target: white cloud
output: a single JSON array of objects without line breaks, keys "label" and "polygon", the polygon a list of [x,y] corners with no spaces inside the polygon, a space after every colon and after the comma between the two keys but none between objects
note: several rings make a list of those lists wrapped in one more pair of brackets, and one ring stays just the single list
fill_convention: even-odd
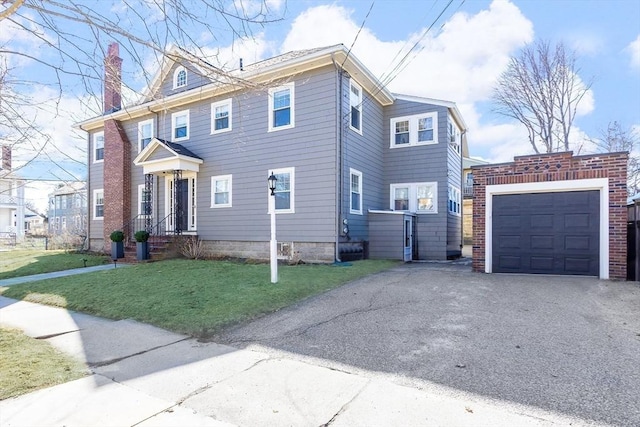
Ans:
[{"label": "white cloud", "polygon": [[215,49],[209,48],[203,48],[202,51],[205,60],[216,66],[227,70],[231,70],[239,68],[239,61],[242,57],[244,66],[264,59],[266,54],[272,50],[272,45],[266,39],[264,33],[259,33],[250,38],[240,38],[235,40],[231,45]]},{"label": "white cloud", "polygon": [[594,56],[602,52],[605,44],[603,39],[599,36],[593,33],[581,32],[575,32],[566,36],[567,44],[566,46],[576,53],[577,56]]},{"label": "white cloud", "polygon": [[640,69],[640,33],[637,38],[628,45],[625,50],[629,53],[630,57],[630,63],[632,68],[636,69]]}]

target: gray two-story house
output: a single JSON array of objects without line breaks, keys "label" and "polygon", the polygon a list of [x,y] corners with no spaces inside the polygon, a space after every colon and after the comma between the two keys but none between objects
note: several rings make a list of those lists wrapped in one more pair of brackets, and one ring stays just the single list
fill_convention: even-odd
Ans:
[{"label": "gray two-story house", "polygon": [[279,256],[314,262],[338,261],[362,241],[370,257],[406,259],[442,259],[460,254],[462,240],[461,155],[466,149],[466,127],[455,103],[393,94],[343,45],[291,52],[226,73],[178,48],[171,51],[138,105],[121,106],[120,84],[121,66],[117,45],[112,44],[105,62],[105,114],[77,125],[88,133],[89,161],[89,243],[92,250],[106,250],[112,230],[144,226],[160,233],[197,235],[210,256],[268,258],[270,229],[268,177],[272,172],[278,178],[275,199]]}]

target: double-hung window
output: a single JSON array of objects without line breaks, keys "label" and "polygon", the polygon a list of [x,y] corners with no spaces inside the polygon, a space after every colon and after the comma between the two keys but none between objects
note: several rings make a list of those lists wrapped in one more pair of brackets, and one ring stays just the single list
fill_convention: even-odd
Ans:
[{"label": "double-hung window", "polygon": [[104,160],[104,132],[99,132],[93,135],[93,141],[94,163],[101,162]]},{"label": "double-hung window", "polygon": [[453,121],[449,116],[448,123],[448,137],[449,147],[459,155],[461,151],[461,134],[459,129],[457,125]]},{"label": "double-hung window", "polygon": [[232,130],[232,109],[231,98],[226,100],[222,101],[211,104],[211,132],[212,134],[224,132]]},{"label": "double-hung window", "polygon": [[276,178],[277,178],[275,192],[275,196],[271,196],[269,191],[269,197],[275,197],[275,207],[276,213],[295,213],[294,205],[295,195],[294,189],[295,179],[295,168],[284,168],[282,169],[277,169],[269,170],[267,177],[273,172]]},{"label": "double-hung window", "polygon": [[448,189],[448,212],[458,216],[461,215],[461,194],[459,188],[456,187],[449,184]]},{"label": "double-hung window", "polygon": [[149,119],[138,123],[138,152],[142,151],[150,142],[153,137],[153,127],[154,123],[153,119]]},{"label": "double-hung window", "polygon": [[216,176],[212,177],[212,201],[211,208],[217,208],[232,207],[232,175],[223,175],[221,176]]},{"label": "double-hung window", "polygon": [[173,85],[173,89],[184,87],[187,85],[187,73],[186,69],[182,66],[178,66],[174,72]]},{"label": "double-hung window", "polygon": [[350,127],[357,132],[362,134],[362,102],[363,104],[362,88],[351,80],[350,83],[350,116],[351,114],[350,123]]},{"label": "double-hung window", "polygon": [[268,130],[272,131],[290,128],[294,127],[295,123],[294,106],[294,90],[295,88],[293,83],[269,89],[269,123]]},{"label": "double-hung window", "polygon": [[390,122],[390,147],[393,148],[433,144],[438,143],[437,116],[437,112],[431,112],[412,116],[393,118]]},{"label": "double-hung window", "polygon": [[354,214],[358,214],[362,215],[362,172],[354,169],[350,169],[350,213]]},{"label": "double-hung window", "polygon": [[417,213],[437,213],[437,182],[428,182],[426,183],[413,183],[391,184],[390,189],[390,209],[398,211],[405,211]]},{"label": "double-hung window", "polygon": [[174,141],[185,140],[189,138],[189,110],[186,110],[178,112],[172,114],[172,136]]},{"label": "double-hung window", "polygon": [[93,193],[94,214],[93,219],[96,220],[102,220],[104,217],[104,193],[103,189],[96,189]]}]

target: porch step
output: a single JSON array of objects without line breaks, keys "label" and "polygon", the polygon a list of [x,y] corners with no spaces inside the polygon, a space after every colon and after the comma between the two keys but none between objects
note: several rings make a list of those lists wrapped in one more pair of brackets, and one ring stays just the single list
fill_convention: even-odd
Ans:
[{"label": "porch step", "polygon": [[[165,235],[167,236],[151,236],[148,242],[149,244],[149,258],[147,261],[155,261],[180,257],[176,245],[181,236]],[[136,242],[128,242],[125,246],[123,262],[131,263],[146,262],[137,260],[137,251]]]}]

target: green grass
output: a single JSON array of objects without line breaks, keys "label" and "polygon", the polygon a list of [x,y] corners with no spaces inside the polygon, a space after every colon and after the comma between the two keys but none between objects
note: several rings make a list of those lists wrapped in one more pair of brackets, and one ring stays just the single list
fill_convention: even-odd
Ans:
[{"label": "green grass", "polygon": [[63,354],[46,342],[26,336],[20,330],[0,327],[0,400],[17,396],[37,390],[80,378],[89,374],[84,364]]},{"label": "green grass", "polygon": [[43,251],[45,250],[12,250],[0,253],[0,280],[16,277],[64,270],[76,268],[84,267],[84,263],[83,259],[86,259],[86,266],[100,265],[111,261],[107,256],[57,250]]},{"label": "green grass", "polygon": [[275,311],[308,297],[337,287],[347,282],[398,265],[396,261],[357,261],[348,266],[314,265],[279,266],[279,283],[271,285],[269,264],[247,264],[225,261],[179,260],[168,260],[37,282],[27,283],[0,290],[3,296],[58,306],[107,318],[118,319],[130,318],[174,331],[200,337],[210,336],[222,327],[249,320],[263,314]]}]

